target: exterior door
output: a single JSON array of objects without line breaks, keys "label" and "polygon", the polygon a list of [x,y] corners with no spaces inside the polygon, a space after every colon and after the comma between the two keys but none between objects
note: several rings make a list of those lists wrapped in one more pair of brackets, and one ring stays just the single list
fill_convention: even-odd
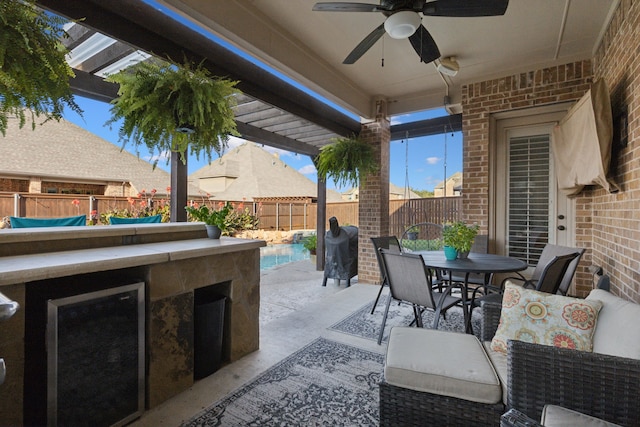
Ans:
[{"label": "exterior door", "polygon": [[496,159],[494,180],[495,232],[496,252],[522,259],[532,267],[536,265],[542,250],[547,243],[572,246],[575,240],[575,214],[574,203],[558,190],[551,147],[553,126],[564,116],[566,110],[556,112],[496,120],[496,134],[495,147]]}]

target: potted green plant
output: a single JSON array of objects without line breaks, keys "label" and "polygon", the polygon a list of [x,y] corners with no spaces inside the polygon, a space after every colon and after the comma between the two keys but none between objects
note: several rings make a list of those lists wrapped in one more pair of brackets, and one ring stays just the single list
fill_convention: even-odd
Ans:
[{"label": "potted green plant", "polygon": [[357,186],[367,174],[377,171],[378,167],[374,154],[372,146],[355,136],[345,138],[336,138],[332,139],[332,143],[322,148],[316,160],[316,166],[318,171],[321,176],[332,178],[338,186],[347,185]]},{"label": "potted green plant", "polygon": [[315,260],[317,248],[317,236],[315,233],[304,238],[302,241],[303,246],[305,250],[309,252],[311,261],[315,264]]},{"label": "potted green plant", "polygon": [[207,229],[207,233],[210,238],[215,239],[220,238],[221,234],[226,231],[226,219],[233,209],[232,205],[228,201],[217,210],[216,210],[204,204],[199,205],[195,204],[184,207],[192,220],[195,221],[204,222]]},{"label": "potted green plant", "polygon": [[443,231],[443,242],[445,246],[445,255],[447,255],[447,251],[446,247],[450,247],[456,250],[458,258],[466,258],[473,244],[475,238],[478,233],[479,227],[477,224],[471,225],[467,225],[463,222],[459,221],[444,226]]},{"label": "potted green plant", "polygon": [[241,92],[235,87],[237,82],[213,76],[200,64],[196,66],[189,62],[179,65],[161,61],[144,61],[110,76],[105,80],[119,84],[118,97],[112,101],[111,112],[112,116],[107,125],[122,121],[120,132],[124,144],[131,140],[135,146],[146,145],[152,153],[177,152],[184,156],[186,152],[198,154],[204,152],[210,161],[213,152],[220,154],[227,145],[229,135],[238,135],[233,108],[236,104],[236,96]]},{"label": "potted green plant", "polygon": [[44,117],[43,122],[53,119],[59,121],[66,106],[81,116],[83,112],[74,101],[69,81],[75,75],[64,57],[69,52],[59,40],[68,36],[63,27],[66,21],[58,16],[46,13],[40,9],[36,8],[34,0],[2,0],[0,5],[0,133],[5,136],[9,117],[18,117],[20,129],[24,126],[30,113],[32,129],[36,124],[35,117]]}]

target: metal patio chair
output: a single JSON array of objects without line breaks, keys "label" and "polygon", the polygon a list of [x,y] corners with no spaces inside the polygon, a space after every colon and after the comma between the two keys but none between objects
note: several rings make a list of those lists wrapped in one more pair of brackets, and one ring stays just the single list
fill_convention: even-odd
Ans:
[{"label": "metal patio chair", "polygon": [[[575,274],[578,263],[585,249],[581,249],[549,244],[547,244],[543,250],[532,275],[530,279],[527,279],[518,273],[518,276],[510,277],[503,279],[499,288],[489,286],[476,288],[472,295],[470,307],[470,316],[475,308],[480,307],[482,301],[494,303],[500,303],[502,300],[502,292],[506,281],[519,282],[525,287],[540,291],[554,294],[558,293],[565,295]],[[478,296],[479,290],[485,294]]]},{"label": "metal patio chair", "polygon": [[427,270],[421,255],[392,251],[388,249],[379,249],[390,291],[390,297],[387,302],[378,339],[378,345],[382,340],[389,308],[392,299],[410,304],[413,308],[416,326],[423,327],[422,314],[423,309],[430,309],[434,311],[433,329],[437,329],[440,316],[453,306],[461,304],[461,298],[451,296],[451,290],[453,286],[443,286],[443,292],[434,292],[432,288],[432,279]]},{"label": "metal patio chair", "polygon": [[399,242],[396,236],[383,236],[371,238],[374,248],[381,275],[380,289],[378,293],[375,301],[372,307],[371,314],[373,314],[378,303],[381,295],[385,286],[388,286],[388,283],[382,258],[381,259],[380,249],[388,249],[388,250],[400,253],[401,251]]}]

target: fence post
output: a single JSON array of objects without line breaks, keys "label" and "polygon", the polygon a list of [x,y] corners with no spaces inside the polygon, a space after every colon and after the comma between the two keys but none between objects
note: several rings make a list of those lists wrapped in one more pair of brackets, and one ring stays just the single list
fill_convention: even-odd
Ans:
[{"label": "fence post", "polygon": [[292,208],[293,204],[291,203],[289,203],[289,231],[291,231],[293,226],[292,216],[293,214]]},{"label": "fence post", "polygon": [[276,216],[275,221],[276,219],[276,224],[275,229],[278,230],[279,230],[279,203],[276,203],[275,208],[276,206]]},{"label": "fence post", "polygon": [[307,230],[307,205],[309,205],[305,202],[303,205],[303,229]]},{"label": "fence post", "polygon": [[[91,195],[90,197],[89,195],[89,216],[88,214],[89,222],[90,224],[95,225],[97,224],[98,212],[98,202],[95,196]],[[95,223],[93,213],[95,210]]]}]

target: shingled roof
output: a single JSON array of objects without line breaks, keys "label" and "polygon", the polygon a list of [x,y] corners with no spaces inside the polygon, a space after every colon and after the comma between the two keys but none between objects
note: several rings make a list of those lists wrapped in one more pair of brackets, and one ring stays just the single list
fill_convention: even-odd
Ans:
[{"label": "shingled roof", "polygon": [[[189,182],[210,194],[211,198],[217,200],[244,200],[251,201],[255,199],[278,198],[282,199],[305,198],[315,199],[317,195],[317,185],[302,174],[282,161],[277,155],[268,152],[255,143],[248,142],[228,151],[225,155],[193,173],[189,177]],[[340,194],[332,190],[327,190],[327,202],[338,202],[342,201]]]},{"label": "shingled roof", "polygon": [[[17,119],[10,118],[6,135],[0,139],[0,176],[19,177],[30,177],[35,176],[50,180],[101,184],[109,182],[129,182],[135,191],[157,189],[158,194],[164,194],[171,181],[170,174],[159,168],[154,169],[152,164],[138,157],[102,138],[65,120],[59,122],[51,121],[38,126],[32,132],[30,124],[19,130]],[[199,194],[199,189],[190,185],[188,193],[195,196]]]}]

